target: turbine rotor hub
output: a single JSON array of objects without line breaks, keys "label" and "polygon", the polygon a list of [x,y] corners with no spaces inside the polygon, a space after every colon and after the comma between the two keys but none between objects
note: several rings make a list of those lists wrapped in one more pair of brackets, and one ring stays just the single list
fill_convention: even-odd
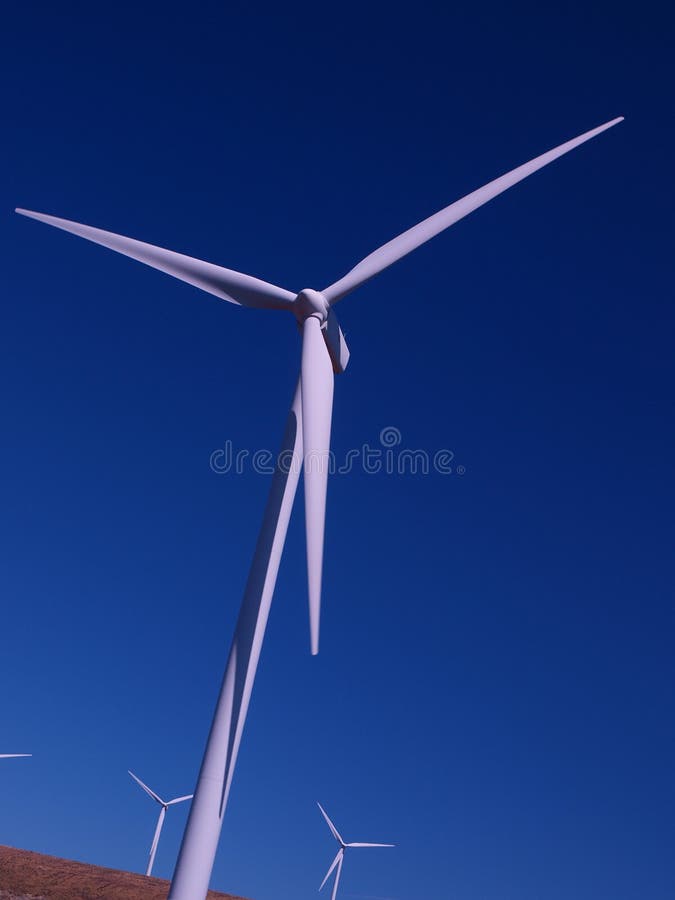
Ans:
[{"label": "turbine rotor hub", "polygon": [[303,289],[297,296],[294,302],[293,309],[295,315],[300,325],[308,318],[312,316],[318,318],[322,326],[326,322],[330,308],[329,304],[323,294],[315,290],[309,289]]}]

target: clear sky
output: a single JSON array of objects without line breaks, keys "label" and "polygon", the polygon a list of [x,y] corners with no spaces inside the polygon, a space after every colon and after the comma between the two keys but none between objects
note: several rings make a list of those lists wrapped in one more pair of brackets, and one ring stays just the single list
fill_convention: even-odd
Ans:
[{"label": "clear sky", "polygon": [[[664,4],[409,4],[261,5],[199,2],[191,4],[14,4],[4,12],[0,50],[3,128],[0,233],[2,243],[0,592],[2,605],[0,752],[34,752],[34,759],[0,762],[0,843],[143,872],[156,810],[125,772],[130,767],[162,795],[192,791],[268,487],[263,474],[214,474],[208,460],[217,448],[276,448],[299,366],[299,338],[291,317],[236,308],[102,249],[12,214],[18,205],[93,224],[257,275],[293,290],[328,285],[379,244],[506,170],[618,114],[627,121],[500,197],[346,299],[338,310],[353,353],[349,370],[336,381],[333,442],[339,457],[397,427],[403,448],[450,449],[465,474],[339,474],[330,481],[321,655],[310,658],[301,493],[292,523],[212,885],[259,900],[313,898],[335,849],[314,802],[320,799],[348,839],[396,842],[396,850],[354,853],[343,869],[343,897],[392,900],[665,900],[675,893],[673,474],[673,23]],[[170,877],[186,811],[170,809],[155,871]]]}]

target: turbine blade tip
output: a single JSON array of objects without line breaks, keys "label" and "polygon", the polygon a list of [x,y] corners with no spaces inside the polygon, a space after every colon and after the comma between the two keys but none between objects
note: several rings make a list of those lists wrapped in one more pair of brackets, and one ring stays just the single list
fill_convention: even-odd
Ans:
[{"label": "turbine blade tip", "polygon": [[49,218],[44,215],[46,214],[40,213],[35,211],[17,207],[14,212],[25,217],[32,218],[36,220],[43,218]]}]

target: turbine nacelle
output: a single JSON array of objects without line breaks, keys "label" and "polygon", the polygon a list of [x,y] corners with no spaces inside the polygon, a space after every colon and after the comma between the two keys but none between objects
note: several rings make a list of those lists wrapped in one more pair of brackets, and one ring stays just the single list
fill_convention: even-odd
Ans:
[{"label": "turbine nacelle", "polygon": [[304,289],[296,296],[293,306],[293,310],[300,324],[302,324],[308,316],[313,316],[317,317],[323,326],[327,320],[330,310],[329,302],[321,292],[311,289]]},{"label": "turbine nacelle", "polygon": [[323,293],[312,289],[304,289],[296,297],[293,303],[292,310],[301,329],[306,320],[312,317],[318,319],[321,326],[322,334],[330,358],[334,373],[339,374],[345,371],[350,357],[350,353],[336,315],[332,309],[328,300]]}]

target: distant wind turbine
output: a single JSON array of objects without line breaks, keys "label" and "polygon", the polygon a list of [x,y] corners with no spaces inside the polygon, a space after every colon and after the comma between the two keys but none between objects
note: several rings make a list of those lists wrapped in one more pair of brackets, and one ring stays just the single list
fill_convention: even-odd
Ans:
[{"label": "distant wind turbine", "polygon": [[337,866],[337,869],[331,899],[335,900],[336,897],[346,849],[351,848],[390,848],[396,846],[392,844],[355,842],[346,843],[342,838],[331,820],[319,802],[317,804],[333,836],[339,845],[339,850],[320,886],[319,890],[321,891]]},{"label": "distant wind turbine", "polygon": [[[20,208],[15,211],[118,252],[239,306],[289,311],[303,333],[300,373],[285,431],[214,714],[168,900],[203,900],[207,893],[264,636],[300,472],[304,465],[305,515],[311,651],[318,653],[327,479],[333,399],[333,375],[345,371],[350,355],[333,306],[374,276],[522,180],[623,120],[620,116],[574,138],[499,177],[420,222],[371,253],[337,281],[322,291],[306,289],[297,294],[249,275],[84,224]],[[433,306],[425,297],[418,307],[406,307],[406,313],[424,316],[433,324]]]},{"label": "distant wind turbine", "polygon": [[168,807],[175,804],[192,799],[193,795],[182,796],[168,801],[163,800],[145,784],[132,772],[128,770],[129,774],[148,795],[158,803],[161,807],[151,847],[146,875],[147,876],[151,875],[157,848],[161,832]]}]

